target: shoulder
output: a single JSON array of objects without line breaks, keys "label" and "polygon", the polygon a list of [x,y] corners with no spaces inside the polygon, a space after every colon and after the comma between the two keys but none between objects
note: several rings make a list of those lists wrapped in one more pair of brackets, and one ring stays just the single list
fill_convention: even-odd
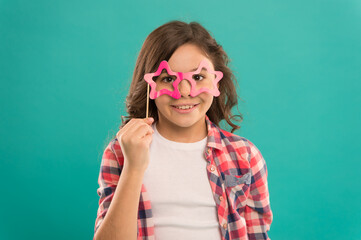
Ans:
[{"label": "shoulder", "polygon": [[103,159],[109,159],[116,160],[119,165],[123,165],[124,163],[124,157],[122,152],[121,147],[117,138],[113,138],[107,145],[104,151],[103,155]]},{"label": "shoulder", "polygon": [[222,145],[223,145],[226,147],[232,147],[236,149],[250,150],[250,146],[252,143],[246,138],[242,136],[230,132],[220,128],[221,127],[217,127],[218,131],[219,131],[220,137],[222,141]]},{"label": "shoulder", "polygon": [[217,127],[217,128],[219,132],[223,147],[227,149],[229,153],[229,151],[234,152],[240,155],[241,157],[249,162],[256,156],[262,156],[260,151],[256,145],[249,139],[245,137],[236,134]]}]

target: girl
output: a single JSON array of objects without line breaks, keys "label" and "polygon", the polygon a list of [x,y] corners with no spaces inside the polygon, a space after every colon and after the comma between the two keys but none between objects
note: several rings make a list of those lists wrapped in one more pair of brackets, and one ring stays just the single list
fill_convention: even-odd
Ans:
[{"label": "girl", "polygon": [[[235,78],[228,66],[228,58],[223,49],[199,23],[193,22],[188,24],[180,21],[171,21],[155,29],[146,39],[138,56],[126,104],[129,116],[122,124],[115,138],[107,146],[103,154],[98,183],[99,207],[94,232],[94,239],[153,239],[162,240],[191,239],[223,240],[242,239],[269,239],[268,234],[273,217],[270,207],[266,163],[257,147],[251,141],[232,133],[240,127],[232,123],[231,119],[243,116],[231,114],[231,109],[238,103],[234,84]],[[178,91],[179,96],[168,94],[158,95],[149,100],[149,119],[147,109],[147,83],[144,78],[146,73],[154,73],[158,70],[158,74],[153,74],[154,85],[151,91],[158,91],[163,86],[173,86],[172,92]],[[216,72],[221,72],[223,76],[220,81],[209,87],[213,89],[194,94],[195,89]],[[233,129],[229,133],[219,127],[219,122],[224,119]],[[157,69],[164,59],[171,70]],[[179,77],[196,70],[192,80]],[[219,90],[220,95],[211,94],[211,90]],[[201,63],[209,67],[201,68]]]}]

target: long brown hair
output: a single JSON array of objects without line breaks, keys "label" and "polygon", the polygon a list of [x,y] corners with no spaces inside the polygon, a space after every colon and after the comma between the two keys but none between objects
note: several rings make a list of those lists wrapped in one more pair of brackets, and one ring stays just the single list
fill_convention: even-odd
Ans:
[{"label": "long brown hair", "polygon": [[[229,58],[223,49],[203,26],[196,22],[187,23],[180,21],[170,21],[151,32],[145,40],[138,56],[135,67],[128,95],[126,98],[126,105],[128,116],[122,116],[122,124],[120,128],[126,124],[131,118],[146,118],[147,84],[143,77],[145,73],[155,72],[160,62],[164,59],[168,61],[177,48],[184,44],[189,43],[195,44],[203,50],[213,63],[215,71],[223,71],[223,77],[219,83],[220,96],[214,98],[212,105],[206,114],[212,122],[219,126],[220,121],[224,119],[232,128],[232,133],[241,127],[231,122],[231,119],[240,118],[236,121],[242,122],[243,118],[242,114],[233,115],[231,110],[238,102],[238,98],[235,86],[237,80],[228,66]],[[155,121],[158,121],[158,113],[154,100],[149,99],[149,117],[153,117]]]}]

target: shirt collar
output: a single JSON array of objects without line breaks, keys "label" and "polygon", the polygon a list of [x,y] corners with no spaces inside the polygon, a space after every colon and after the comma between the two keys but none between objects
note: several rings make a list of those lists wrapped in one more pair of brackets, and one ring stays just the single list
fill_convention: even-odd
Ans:
[{"label": "shirt collar", "polygon": [[207,140],[207,146],[209,147],[216,148],[220,150],[223,148],[224,144],[222,140],[222,136],[220,128],[217,125],[210,121],[209,117],[206,115],[205,114],[205,118],[207,126],[208,133]]}]

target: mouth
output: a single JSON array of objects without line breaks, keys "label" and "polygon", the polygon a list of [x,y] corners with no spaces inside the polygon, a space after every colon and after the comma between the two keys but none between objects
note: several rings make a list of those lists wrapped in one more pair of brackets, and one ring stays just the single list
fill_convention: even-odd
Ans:
[{"label": "mouth", "polygon": [[175,105],[171,105],[172,107],[177,109],[184,110],[192,109],[198,105],[199,105],[199,103],[197,104],[183,104]]},{"label": "mouth", "polygon": [[174,110],[178,113],[184,114],[185,113],[189,113],[193,111],[195,109],[196,109],[199,104],[199,103],[197,104],[187,104],[175,105],[171,105],[173,110]]}]

